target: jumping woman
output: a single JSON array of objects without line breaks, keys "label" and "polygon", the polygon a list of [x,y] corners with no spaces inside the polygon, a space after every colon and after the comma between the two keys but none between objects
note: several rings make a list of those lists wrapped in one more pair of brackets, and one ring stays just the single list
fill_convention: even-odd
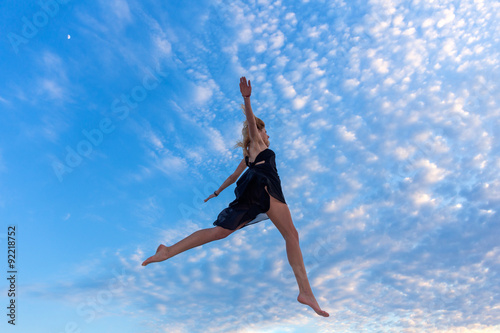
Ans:
[{"label": "jumping woman", "polygon": [[[143,262],[143,267],[153,262],[161,262],[185,251],[212,241],[223,239],[241,228],[269,218],[281,233],[286,243],[287,256],[296,278],[299,289],[297,300],[301,303],[309,306],[320,316],[329,317],[328,313],[320,308],[312,291],[307,275],[299,243],[299,235],[292,221],[290,212],[283,195],[275,161],[275,154],[269,147],[269,137],[266,131],[264,122],[255,116],[252,110],[250,101],[251,89],[251,83],[244,76],[240,80],[240,90],[244,99],[244,108],[246,119],[242,132],[244,140],[237,145],[242,146],[244,157],[232,175],[228,177],[218,190],[214,191],[205,201],[217,196],[227,187],[237,181],[237,185],[235,189],[236,199],[218,215],[217,220],[212,224],[216,227],[199,230],[171,246],[159,245],[155,254]],[[248,170],[239,178],[247,166]]]}]

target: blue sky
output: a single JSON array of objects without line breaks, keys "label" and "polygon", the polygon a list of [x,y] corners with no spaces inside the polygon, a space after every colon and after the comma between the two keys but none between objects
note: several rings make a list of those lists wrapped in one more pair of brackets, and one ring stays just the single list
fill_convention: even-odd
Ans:
[{"label": "blue sky", "polygon": [[[0,239],[4,252],[8,225],[17,225],[18,315],[15,330],[2,319],[2,331],[51,332],[500,332],[500,251],[499,236],[500,182],[499,29],[500,7],[497,1],[224,1],[43,1],[0,3],[1,20],[0,147]],[[298,290],[286,257],[283,238],[269,220],[236,232],[226,239],[186,252],[164,263],[143,267],[139,265],[162,243],[168,245],[201,228],[208,228],[234,197],[234,184],[208,203],[202,203],[236,168],[243,154],[232,146],[239,140],[244,116],[240,109],[239,76],[252,80],[254,113],[265,121],[286,198],[299,233],[307,270],[318,301],[332,316],[322,319],[295,300]],[[6,279],[0,286],[3,308],[8,303]]]}]

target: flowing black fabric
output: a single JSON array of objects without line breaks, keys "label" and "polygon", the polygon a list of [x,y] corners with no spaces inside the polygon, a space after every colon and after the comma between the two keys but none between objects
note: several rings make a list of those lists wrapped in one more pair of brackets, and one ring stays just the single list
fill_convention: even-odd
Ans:
[{"label": "flowing black fabric", "polygon": [[[254,162],[249,162],[248,156],[245,158],[248,168],[238,180],[235,190],[236,199],[218,215],[217,219],[213,224],[227,229],[234,230],[238,228],[242,223],[248,222],[242,228],[270,218],[266,214],[270,207],[270,199],[269,194],[278,200],[286,204],[275,162],[275,154],[271,149],[267,148],[258,154]],[[265,190],[266,185],[269,195]],[[264,161],[263,164],[258,162]]]}]

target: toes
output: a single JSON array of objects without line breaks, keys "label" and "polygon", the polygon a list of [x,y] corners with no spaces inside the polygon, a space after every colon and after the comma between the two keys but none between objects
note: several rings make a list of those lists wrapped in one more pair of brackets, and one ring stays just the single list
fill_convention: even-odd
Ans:
[{"label": "toes", "polygon": [[320,311],[318,311],[318,314],[324,317],[329,317],[329,313],[328,313],[325,311],[320,309]]},{"label": "toes", "polygon": [[165,246],[164,245],[160,245],[157,249],[156,253],[152,256],[145,260],[142,264],[142,266],[145,266],[153,262],[157,262],[165,260],[169,257],[162,252],[166,252],[164,251],[162,251]]},{"label": "toes", "polygon": [[324,317],[328,317],[330,315],[325,311],[320,309],[319,314]]},{"label": "toes", "polygon": [[150,258],[146,259],[142,264],[142,266],[146,266],[147,265],[153,261],[151,256]]}]

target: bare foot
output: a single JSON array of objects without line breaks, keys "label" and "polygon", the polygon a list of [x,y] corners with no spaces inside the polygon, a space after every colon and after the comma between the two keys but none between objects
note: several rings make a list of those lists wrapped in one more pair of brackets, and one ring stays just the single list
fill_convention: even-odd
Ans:
[{"label": "bare foot", "polygon": [[321,310],[314,296],[312,295],[308,295],[300,293],[298,297],[297,298],[298,302],[309,306],[319,315],[325,317],[329,317],[329,314],[325,311]]},{"label": "bare foot", "polygon": [[153,262],[160,262],[165,260],[169,258],[168,253],[168,247],[162,244],[160,244],[155,254],[147,259],[142,263],[142,266],[145,266]]}]

